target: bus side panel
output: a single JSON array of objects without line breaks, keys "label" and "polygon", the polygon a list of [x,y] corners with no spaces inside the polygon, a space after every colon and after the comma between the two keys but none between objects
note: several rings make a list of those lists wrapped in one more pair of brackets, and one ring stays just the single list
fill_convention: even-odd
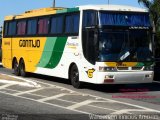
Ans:
[{"label": "bus side panel", "polygon": [[12,67],[12,49],[11,51],[12,44],[12,40],[11,42],[12,38],[3,38],[2,41],[2,63],[4,67],[9,68],[11,69]]},{"label": "bus side panel", "polygon": [[37,64],[38,70],[37,68],[36,73],[52,76],[61,77],[65,76],[64,75],[64,69],[60,69],[65,66],[64,63],[61,63],[64,51],[65,46],[67,41],[67,37],[48,37],[45,44],[42,55],[41,56],[39,63]]},{"label": "bus side panel", "polygon": [[[32,43],[34,43],[36,47],[29,47],[27,52],[28,56],[25,56],[27,60],[26,63],[27,61],[26,66],[26,71],[30,72],[35,73],[36,69],[37,69],[37,65],[39,64],[43,51],[46,43],[47,37],[40,37],[36,38],[37,37],[33,38],[28,38],[28,40],[33,40],[34,42]],[[36,41],[40,41],[37,43],[36,45]]]},{"label": "bus side panel", "polygon": [[[94,66],[89,63],[85,60],[83,56],[82,57],[80,38],[77,36],[73,36],[75,37],[70,37],[66,38],[62,37],[54,38],[56,37],[49,37],[47,40],[48,46],[46,43],[45,48],[43,51],[43,54],[37,68],[36,73],[41,74],[58,77],[68,79],[69,77],[69,68],[72,66],[70,66],[73,62],[78,67],[80,80],[81,81],[93,83],[95,83],[96,75],[93,69],[94,69]],[[88,73],[91,74],[91,72],[94,73],[93,77],[91,76],[88,77]],[[57,63],[58,64],[53,64],[53,63]],[[86,67],[86,69],[83,68]],[[57,59],[58,58],[60,59]],[[87,62],[84,62],[85,61]]]},{"label": "bus side panel", "polygon": [[27,72],[31,72],[34,73],[37,67],[36,65],[39,63],[45,44],[46,40],[46,37],[31,37],[29,38],[13,38],[12,48],[13,50],[13,57],[16,57],[18,62],[20,62],[21,57],[24,61],[25,63],[25,69]]}]

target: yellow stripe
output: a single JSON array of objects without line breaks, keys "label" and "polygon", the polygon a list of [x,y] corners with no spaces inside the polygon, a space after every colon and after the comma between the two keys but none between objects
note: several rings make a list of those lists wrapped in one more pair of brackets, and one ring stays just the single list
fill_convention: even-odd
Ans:
[{"label": "yellow stripe", "polygon": [[133,67],[137,65],[137,62],[105,62],[105,66],[106,65],[109,67]]},{"label": "yellow stripe", "polygon": [[77,48],[76,46],[68,46],[68,48],[74,49],[78,49]]}]

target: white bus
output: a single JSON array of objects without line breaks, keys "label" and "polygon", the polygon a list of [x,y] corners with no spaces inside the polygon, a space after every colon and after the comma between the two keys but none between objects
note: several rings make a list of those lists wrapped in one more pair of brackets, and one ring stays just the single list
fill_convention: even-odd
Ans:
[{"label": "white bus", "polygon": [[3,53],[2,61],[4,67],[14,69],[14,73],[17,75],[25,76],[27,72],[35,73],[63,78],[70,79],[72,84],[76,88],[81,87],[82,83],[85,82],[97,84],[119,84],[142,83],[150,83],[153,79],[153,68],[154,62],[153,51],[152,28],[149,17],[149,13],[144,9],[129,6],[109,5],[87,5],[74,8],[47,8],[28,11],[23,14],[15,16],[8,16],[5,18],[3,34],[3,41],[2,45]]}]

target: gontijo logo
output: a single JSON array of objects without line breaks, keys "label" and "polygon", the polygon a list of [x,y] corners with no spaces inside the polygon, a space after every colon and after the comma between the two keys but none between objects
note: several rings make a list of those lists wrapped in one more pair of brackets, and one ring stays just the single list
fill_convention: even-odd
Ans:
[{"label": "gontijo logo", "polygon": [[19,43],[19,47],[26,47],[39,48],[40,46],[40,40],[20,40]]}]

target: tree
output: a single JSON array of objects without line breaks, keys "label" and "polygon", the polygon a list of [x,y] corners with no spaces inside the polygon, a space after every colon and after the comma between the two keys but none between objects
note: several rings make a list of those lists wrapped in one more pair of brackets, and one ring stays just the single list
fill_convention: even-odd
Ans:
[{"label": "tree", "polygon": [[153,22],[153,31],[155,34],[155,41],[156,45],[155,50],[155,57],[160,58],[160,0],[138,0],[139,3],[142,4],[149,10],[150,16]]},{"label": "tree", "polygon": [[138,2],[144,5],[149,11],[151,18],[153,22],[153,30],[154,32],[158,32],[159,31],[160,23],[160,0],[138,0]]},{"label": "tree", "polygon": [[2,27],[0,27],[0,36],[2,33]]}]

